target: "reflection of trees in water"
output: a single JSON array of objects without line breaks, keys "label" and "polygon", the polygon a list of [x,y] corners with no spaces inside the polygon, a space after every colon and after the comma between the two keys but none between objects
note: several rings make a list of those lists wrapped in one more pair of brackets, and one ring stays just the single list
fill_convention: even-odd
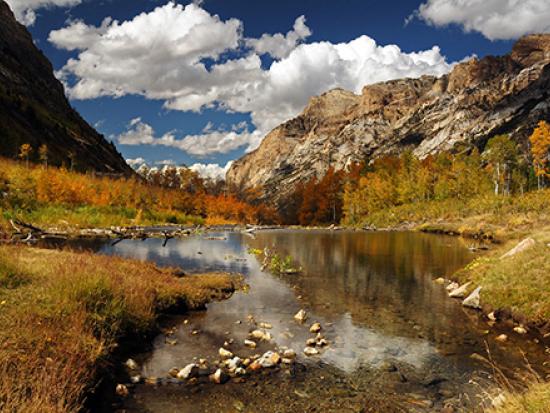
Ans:
[{"label": "reflection of trees in water", "polygon": [[461,308],[447,298],[443,288],[433,282],[433,277],[448,275],[467,263],[470,258],[469,252],[461,246],[458,239],[418,233],[398,233],[306,232],[284,233],[271,232],[258,234],[254,245],[259,248],[273,245],[277,250],[291,255],[305,270],[296,280],[302,288],[308,302],[318,312],[325,315],[351,313],[354,322],[377,328],[385,333],[403,336],[421,336],[439,343],[451,343],[453,337],[468,335],[469,328]]}]

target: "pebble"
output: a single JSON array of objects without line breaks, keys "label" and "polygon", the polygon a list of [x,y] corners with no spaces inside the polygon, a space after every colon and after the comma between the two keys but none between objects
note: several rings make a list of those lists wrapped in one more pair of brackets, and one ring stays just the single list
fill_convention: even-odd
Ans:
[{"label": "pebble", "polygon": [[272,324],[263,322],[261,322],[260,324],[259,322],[259,327],[265,329],[271,329],[273,328]]},{"label": "pebble", "polygon": [[222,359],[226,359],[234,357],[232,352],[227,350],[222,347],[222,348],[219,349],[219,354]]},{"label": "pebble", "polygon": [[317,323],[312,324],[310,328],[310,332],[313,333],[319,333],[321,330],[321,324],[317,322]]},{"label": "pebble", "polygon": [[216,372],[209,376],[210,380],[215,383],[218,384],[222,384],[226,383],[229,379],[229,376],[221,369],[217,369]]},{"label": "pebble", "polygon": [[316,348],[307,346],[304,350],[305,351],[303,351],[306,356],[311,356],[318,355],[319,353],[319,352]]},{"label": "pebble", "polygon": [[238,367],[237,369],[236,367],[235,374],[238,376],[243,376],[247,374],[246,370],[242,367]]},{"label": "pebble", "polygon": [[316,339],[312,338],[306,340],[306,345],[309,347],[315,347],[317,343]]},{"label": "pebble", "polygon": [[251,340],[246,339],[245,338],[244,343],[245,346],[253,349],[256,348],[257,345],[256,342],[255,342]]},{"label": "pebble", "polygon": [[292,349],[286,349],[283,353],[283,358],[289,359],[293,359],[296,358],[296,352]]},{"label": "pebble", "polygon": [[442,285],[445,283],[445,279],[441,277],[440,277],[436,279],[435,282],[436,283]]},{"label": "pebble", "polygon": [[467,290],[471,283],[472,282],[467,282],[461,286],[449,292],[449,297],[456,298],[463,298],[466,294]]},{"label": "pebble", "polygon": [[140,383],[142,378],[141,377],[140,375],[135,375],[130,377],[130,381],[132,384],[136,384]]},{"label": "pebble", "polygon": [[197,376],[199,371],[199,366],[193,363],[186,366],[177,373],[176,377],[181,380],[185,380]]},{"label": "pebble", "polygon": [[492,312],[487,315],[487,316],[489,320],[494,322],[498,320],[497,319],[494,312]]},{"label": "pebble", "polygon": [[178,374],[180,370],[178,368],[174,367],[175,368],[170,369],[168,373],[168,375],[175,378]]},{"label": "pebble", "polygon": [[126,385],[122,384],[117,384],[116,388],[115,390],[117,395],[122,397],[126,397],[129,395],[129,391]]},{"label": "pebble", "polygon": [[255,330],[250,333],[250,337],[253,338],[266,341],[271,341],[272,339],[272,337],[271,333],[262,331],[263,330]]},{"label": "pebble", "polygon": [[508,338],[506,334],[502,334],[496,337],[496,341],[503,342],[507,341]]},{"label": "pebble", "polygon": [[308,316],[305,310],[302,309],[295,314],[294,319],[297,321],[301,322],[305,322]]},{"label": "pebble", "polygon": [[230,372],[233,371],[234,371],[239,367],[243,360],[236,356],[231,359],[226,361],[227,368],[228,368]]},{"label": "pebble", "polygon": [[260,364],[260,366],[264,368],[268,368],[276,366],[281,360],[280,356],[277,352],[269,351],[265,353],[256,361]]},{"label": "pebble", "polygon": [[451,282],[448,286],[447,284],[446,290],[450,292],[451,291],[456,289],[459,288],[459,284],[455,282]]},{"label": "pebble", "polygon": [[521,334],[526,334],[527,332],[527,331],[524,327],[520,325],[521,326],[518,326],[513,329],[516,333]]},{"label": "pebble", "polygon": [[132,359],[131,358],[127,360],[125,364],[130,370],[137,370],[139,367],[137,363]]}]

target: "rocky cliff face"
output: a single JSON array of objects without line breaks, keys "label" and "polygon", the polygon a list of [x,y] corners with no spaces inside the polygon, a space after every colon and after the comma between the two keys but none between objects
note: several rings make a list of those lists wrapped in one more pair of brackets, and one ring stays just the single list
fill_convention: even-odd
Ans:
[{"label": "rocky cliff face", "polygon": [[295,183],[324,175],[330,166],[341,170],[353,162],[372,159],[387,154],[395,154],[411,148],[420,158],[441,151],[452,150],[459,143],[483,147],[489,138],[496,134],[507,133],[524,145],[533,128],[539,120],[550,120],[550,35],[530,35],[519,40],[509,55],[472,60],[456,65],[450,74],[440,77],[425,76],[418,79],[402,79],[365,86],[360,96],[340,89],[333,90],[312,99],[301,115],[281,125],[268,134],[259,148],[234,163],[226,176],[228,183],[242,188],[263,187],[266,199],[278,201],[291,191]]},{"label": "rocky cliff face", "polygon": [[48,160],[50,164],[59,165],[63,164],[68,165],[73,164],[76,169],[113,173],[132,174],[133,172],[112,144],[109,143],[88,124],[71,107],[65,96],[62,84],[54,77],[52,65],[44,55],[36,47],[29,32],[16,21],[9,7],[4,1],[0,0],[0,156],[13,158],[17,156],[20,145],[30,143],[34,149],[30,159],[38,160],[38,147],[43,144],[48,145]]}]

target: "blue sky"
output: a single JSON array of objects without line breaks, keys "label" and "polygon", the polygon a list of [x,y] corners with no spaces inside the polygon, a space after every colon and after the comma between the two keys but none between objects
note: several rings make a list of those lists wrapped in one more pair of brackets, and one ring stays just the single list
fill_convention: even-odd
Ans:
[{"label": "blue sky", "polygon": [[213,164],[208,168],[196,166],[200,172],[219,173],[228,162],[255,148],[267,132],[279,123],[298,114],[311,96],[335,87],[343,87],[359,93],[365,84],[400,77],[447,73],[456,62],[473,55],[507,54],[516,38],[528,32],[549,31],[550,0],[393,0],[300,0],[259,1],[241,0],[207,0],[200,2],[157,0],[8,0],[20,21],[26,23],[37,44],[51,60],[59,78],[64,81],[72,104],[87,120],[114,143],[127,159],[143,158],[150,165],[166,161],[182,164]]}]

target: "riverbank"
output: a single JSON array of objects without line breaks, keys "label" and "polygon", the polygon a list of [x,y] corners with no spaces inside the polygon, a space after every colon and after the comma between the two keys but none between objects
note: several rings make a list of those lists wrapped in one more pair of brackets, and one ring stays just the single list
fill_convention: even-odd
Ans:
[{"label": "riverbank", "polygon": [[85,253],[0,246],[0,357],[0,411],[42,412],[47,411],[66,412],[78,410],[84,404],[86,395],[111,363],[111,357],[121,340],[129,337],[138,342],[155,331],[157,316],[171,309],[188,310],[202,308],[208,301],[226,297],[238,287],[239,278],[226,273],[214,273],[176,278],[176,269],[161,269],[150,263]]}]

